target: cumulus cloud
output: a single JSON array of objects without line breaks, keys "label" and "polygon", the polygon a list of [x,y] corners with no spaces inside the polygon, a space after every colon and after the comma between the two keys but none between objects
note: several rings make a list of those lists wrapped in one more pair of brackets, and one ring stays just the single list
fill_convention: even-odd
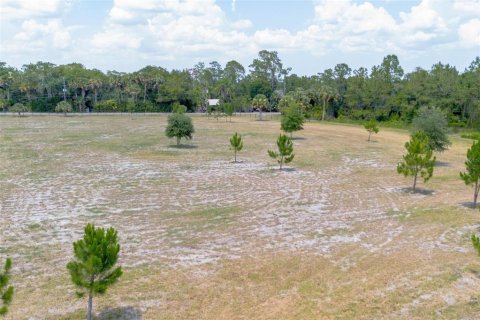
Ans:
[{"label": "cumulus cloud", "polygon": [[[31,19],[23,22],[20,31],[14,35],[12,43],[10,45],[10,49],[17,47],[30,50],[37,48],[38,49],[52,48],[55,49],[64,49],[70,46],[71,42],[71,36],[68,28],[64,27],[59,19],[52,19],[43,24]],[[28,42],[28,46],[24,45]]]},{"label": "cumulus cloud", "polygon": [[462,43],[465,47],[470,48],[477,47],[480,51],[480,19],[473,19],[461,25],[458,30],[458,33]]},{"label": "cumulus cloud", "polygon": [[65,7],[65,1],[57,0],[37,0],[33,1],[25,0],[0,0],[0,15],[4,21],[9,21],[22,20],[43,17],[52,17],[57,16],[61,9]]},{"label": "cumulus cloud", "polygon": [[[251,59],[261,48],[302,54],[323,55],[342,53],[404,53],[413,56],[440,48],[460,46],[469,49],[479,47],[480,0],[421,0],[395,16],[381,5],[386,2],[346,0],[313,0],[312,18],[295,30],[278,27],[255,28],[254,23],[246,17],[239,18],[234,14],[224,12],[215,0],[112,0],[112,6],[105,13],[105,20],[97,23],[93,32],[77,33],[73,37],[73,28],[63,16],[69,2],[58,0],[0,0],[0,14],[2,18],[1,45],[4,52],[23,54],[25,50],[46,52],[53,48],[74,56],[81,43],[84,55],[111,57],[119,60],[133,57],[150,62],[154,58],[157,62],[175,60],[194,61],[201,56],[218,60],[247,57]],[[236,1],[231,1],[233,13]]]}]

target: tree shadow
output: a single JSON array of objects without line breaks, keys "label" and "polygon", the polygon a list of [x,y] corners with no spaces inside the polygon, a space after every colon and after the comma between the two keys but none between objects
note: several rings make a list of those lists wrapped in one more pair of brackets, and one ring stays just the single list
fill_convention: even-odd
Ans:
[{"label": "tree shadow", "polygon": [[293,141],[298,140],[306,140],[306,138],[302,137],[292,137],[291,140],[295,140]]},{"label": "tree shadow", "polygon": [[435,192],[434,191],[429,189],[425,189],[419,188],[417,187],[415,192],[413,192],[413,188],[411,187],[406,187],[401,189],[404,193],[418,194],[425,195],[431,195]]},{"label": "tree shadow", "polygon": [[466,208],[473,209],[478,209],[478,205],[477,203],[477,208],[474,208],[473,203],[474,202],[472,202],[466,201],[468,202],[463,202],[458,204]]},{"label": "tree shadow", "polygon": [[196,145],[186,145],[182,144],[178,145],[174,144],[170,144],[172,145],[167,146],[171,148],[182,149],[196,149],[199,147]]},{"label": "tree shadow", "polygon": [[284,167],[279,171],[286,172],[293,172],[297,171],[297,169],[292,167]]},{"label": "tree shadow", "polygon": [[100,320],[142,320],[142,313],[140,310],[130,306],[125,307],[109,308],[104,310],[93,319]]},{"label": "tree shadow", "polygon": [[435,167],[450,167],[451,165],[447,162],[439,161],[435,161]]}]

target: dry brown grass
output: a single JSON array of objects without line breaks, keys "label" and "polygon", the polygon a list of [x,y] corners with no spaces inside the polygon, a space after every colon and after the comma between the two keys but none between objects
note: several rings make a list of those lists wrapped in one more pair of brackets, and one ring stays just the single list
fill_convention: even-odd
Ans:
[{"label": "dry brown grass", "polygon": [[[409,319],[475,319],[480,316],[479,283],[480,261],[471,248],[469,236],[479,230],[478,211],[467,208],[473,191],[458,178],[470,141],[453,135],[453,147],[436,157],[440,162],[431,181],[420,185],[421,193],[410,194],[411,180],[398,175],[394,168],[404,152],[403,145],[408,138],[407,131],[384,129],[368,143],[366,130],[357,126],[311,122],[294,135],[295,157],[290,170],[279,172],[265,151],[273,147],[279,132],[278,120],[256,121],[248,116],[234,117],[232,123],[199,117],[193,118],[197,134],[181,148],[171,146],[174,142],[164,137],[165,116],[122,116],[75,117],[0,117],[0,255],[13,257],[16,294],[8,319],[83,319],[86,302],[75,298],[65,266],[71,257],[71,242],[79,238],[87,221],[118,228],[122,245],[121,262],[125,269],[124,277],[103,297],[94,299],[94,308],[101,319]],[[236,131],[243,135],[246,148],[238,155],[242,163],[233,165],[227,139]]]}]

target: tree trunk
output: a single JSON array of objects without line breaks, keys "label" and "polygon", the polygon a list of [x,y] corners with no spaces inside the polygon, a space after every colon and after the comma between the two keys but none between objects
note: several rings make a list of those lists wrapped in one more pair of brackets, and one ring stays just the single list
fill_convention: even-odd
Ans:
[{"label": "tree trunk", "polygon": [[416,190],[416,186],[417,178],[418,173],[416,171],[414,178],[413,187],[413,191],[415,194]]},{"label": "tree trunk", "polygon": [[325,117],[326,100],[327,99],[323,99],[323,104],[322,117],[322,121],[324,121]]},{"label": "tree trunk", "polygon": [[235,148],[234,155],[234,161],[236,164],[237,160],[236,156],[237,152]]},{"label": "tree trunk", "polygon": [[282,170],[283,162],[283,156],[281,156],[280,163],[280,170]]},{"label": "tree trunk", "polygon": [[369,132],[368,140],[366,141],[370,141],[372,131],[369,131]]},{"label": "tree trunk", "polygon": [[176,144],[179,145],[180,143],[181,137],[178,137],[177,135],[176,140]]},{"label": "tree trunk", "polygon": [[478,181],[475,182],[474,199],[473,208],[476,208],[477,206],[477,202],[479,191],[479,186]]},{"label": "tree trunk", "polygon": [[92,320],[92,290],[91,288],[89,292],[88,303],[88,312],[87,316],[88,320]]},{"label": "tree trunk", "polygon": [[147,85],[148,84],[144,83],[144,92],[143,101],[145,104],[146,100],[146,95]]}]

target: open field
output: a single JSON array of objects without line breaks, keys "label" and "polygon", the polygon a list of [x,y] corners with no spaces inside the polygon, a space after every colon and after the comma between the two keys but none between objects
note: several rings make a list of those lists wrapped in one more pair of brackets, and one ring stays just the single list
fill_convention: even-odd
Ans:
[{"label": "open field", "polygon": [[[84,225],[89,221],[101,226],[113,226],[119,230],[124,277],[103,296],[94,299],[94,309],[100,319],[478,319],[480,315],[480,258],[476,256],[469,239],[473,232],[480,233],[480,211],[469,209],[473,191],[458,178],[471,140],[453,136],[451,149],[437,156],[438,166],[428,184],[419,183],[421,193],[413,194],[409,191],[412,181],[397,174],[395,168],[403,153],[408,132],[384,128],[367,143],[367,133],[362,127],[323,123],[306,123],[305,130],[294,134],[295,160],[281,173],[265,151],[273,147],[279,132],[279,121],[255,121],[250,117],[234,117],[232,123],[197,116],[193,119],[197,134],[185,147],[177,148],[164,135],[166,116],[32,117],[0,117],[0,257],[12,256],[14,265],[12,282],[17,290],[7,319],[84,319],[87,299],[77,299],[65,266],[72,256],[71,243],[81,237]],[[239,154],[240,163],[232,164],[233,153],[228,146],[228,139],[236,131],[243,135],[245,147]]]}]

